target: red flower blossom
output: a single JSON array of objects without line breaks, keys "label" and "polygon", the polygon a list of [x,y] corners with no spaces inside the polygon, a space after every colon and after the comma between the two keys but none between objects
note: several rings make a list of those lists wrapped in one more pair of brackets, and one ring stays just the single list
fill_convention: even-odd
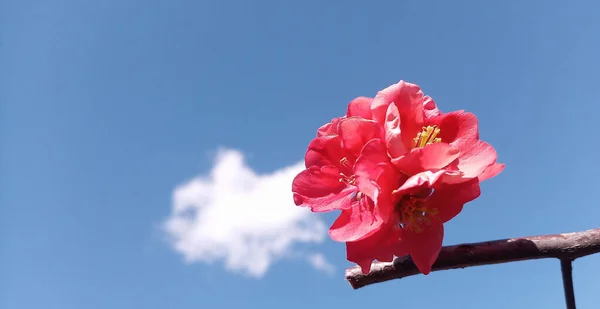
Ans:
[{"label": "red flower blossom", "polygon": [[432,266],[436,260],[441,249],[444,233],[443,224],[453,218],[461,212],[464,205],[480,196],[479,180],[475,178],[464,182],[453,184],[446,184],[440,181],[441,177],[447,171],[442,170],[435,172],[426,171],[411,177],[398,189],[393,192],[397,199],[395,210],[398,214],[401,227],[400,243],[408,253],[422,274],[429,274]]},{"label": "red flower blossom", "polygon": [[[387,261],[392,261],[393,257],[406,255],[408,252],[399,241],[401,231],[398,214],[394,211],[395,199],[393,190],[406,180],[406,176],[398,172],[391,163],[384,142],[379,139],[373,139],[364,146],[354,168],[358,187],[367,199],[376,201],[375,205],[380,216],[379,225],[375,227],[371,226],[372,231],[361,238],[346,240],[347,259],[358,264],[365,273],[369,271],[372,260]],[[359,215],[350,219],[358,221],[370,220]],[[357,223],[346,223],[349,228]]]},{"label": "red flower blossom", "polygon": [[[332,238],[337,241],[356,241],[368,237],[373,234],[386,223],[389,222],[393,213],[392,192],[396,183],[398,174],[385,153],[385,144],[378,138],[371,140],[365,144],[354,166],[353,171],[357,193],[351,197],[357,202],[351,207],[343,210],[331,227],[329,233]],[[377,158],[372,158],[373,154],[383,154]]]},{"label": "red flower blossom", "polygon": [[[441,249],[443,236],[443,224],[457,215],[462,209],[464,204],[478,197],[480,193],[478,178],[455,184],[445,184],[441,180],[448,170],[424,171],[409,178],[392,167],[383,142],[376,139],[365,145],[360,156],[356,162],[354,169],[358,186],[363,194],[377,201],[376,205],[381,216],[380,225],[364,237],[353,241],[347,239],[347,260],[357,263],[366,274],[373,260],[390,261],[396,256],[410,255],[421,272],[428,275]],[[371,219],[357,216],[349,218],[360,222]],[[362,223],[348,223],[348,227],[360,225]]]},{"label": "red flower blossom", "polygon": [[380,91],[374,99],[371,106],[373,118],[385,128],[385,136],[388,152],[395,166],[404,173],[408,175],[413,175],[422,171],[446,168],[455,172],[444,177],[445,182],[454,183],[466,181],[470,179],[482,176],[481,180],[493,177],[504,169],[504,164],[496,163],[497,154],[493,147],[487,143],[479,140],[478,121],[474,114],[462,111],[457,111],[444,114],[439,111],[434,101],[423,93],[417,85],[402,81]]},{"label": "red flower blossom", "polygon": [[295,205],[310,207],[313,212],[342,211],[328,232],[333,240],[346,242],[347,260],[357,263],[366,274],[374,260],[391,261],[394,257],[410,254],[415,264],[423,274],[428,274],[440,251],[444,234],[443,224],[461,212],[464,204],[480,196],[479,182],[495,176],[503,170],[504,164],[496,163],[497,155],[493,147],[479,139],[477,118],[473,114],[462,111],[441,113],[432,98],[424,95],[417,85],[401,81],[377,93],[376,98],[358,97],[349,103],[345,116],[337,118],[319,128],[316,138],[311,141],[305,156],[306,169],[297,175],[292,184]]},{"label": "red flower blossom", "polygon": [[[330,236],[336,241],[352,241],[371,235],[385,220],[384,215],[375,204],[378,198],[375,193],[376,189],[368,186],[355,175],[354,164],[359,157],[362,149],[370,142],[375,143],[382,134],[381,128],[376,122],[358,117],[341,118],[334,129],[329,129],[329,135],[323,135],[316,138],[311,142],[305,157],[305,164],[307,168],[296,176],[292,184],[293,197],[296,205],[310,207],[313,212],[322,212],[340,209],[342,213],[330,229]],[[380,194],[380,199],[387,197],[391,194],[391,188],[387,195]],[[370,191],[363,193],[363,188]],[[389,168],[393,169],[390,163]]]}]

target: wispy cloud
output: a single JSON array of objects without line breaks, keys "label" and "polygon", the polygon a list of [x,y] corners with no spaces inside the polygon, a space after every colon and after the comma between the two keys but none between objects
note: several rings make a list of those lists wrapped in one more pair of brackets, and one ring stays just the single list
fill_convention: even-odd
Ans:
[{"label": "wispy cloud", "polygon": [[272,173],[259,175],[246,165],[243,154],[235,150],[223,150],[217,155],[215,164],[208,175],[200,175],[175,188],[172,197],[172,213],[163,226],[171,239],[173,248],[184,256],[185,260],[190,263],[195,262],[211,263],[221,261],[228,270],[258,278],[263,276],[274,262],[282,258],[291,258],[300,254],[310,257],[306,260],[316,269],[328,272],[332,269],[323,255],[303,252],[294,245],[301,243],[321,243],[327,235],[327,228],[321,219],[307,209],[298,207],[293,204],[291,192],[291,182],[294,176],[304,168],[302,162],[278,170]]},{"label": "wispy cloud", "polygon": [[307,257],[308,262],[316,269],[321,270],[330,274],[334,272],[334,266],[329,263],[326,259],[324,255],[320,253],[314,253],[316,254],[312,254]]}]

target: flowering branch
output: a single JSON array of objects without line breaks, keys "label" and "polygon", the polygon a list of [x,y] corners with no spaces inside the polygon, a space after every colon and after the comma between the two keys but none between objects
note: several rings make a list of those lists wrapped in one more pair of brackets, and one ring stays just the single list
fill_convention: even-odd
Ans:
[{"label": "flowering branch", "polygon": [[[477,243],[448,246],[443,247],[436,262],[432,265],[432,271],[444,270],[503,263],[534,259],[551,258],[560,259],[563,264],[584,256],[600,252],[600,228],[585,231],[552,235],[548,235],[499,240]],[[355,290],[367,285],[410,276],[420,273],[410,257],[406,256],[397,258],[393,262],[385,263],[379,262],[372,265],[371,271],[367,274],[362,273],[360,267],[349,268],[346,272],[346,279]]]}]

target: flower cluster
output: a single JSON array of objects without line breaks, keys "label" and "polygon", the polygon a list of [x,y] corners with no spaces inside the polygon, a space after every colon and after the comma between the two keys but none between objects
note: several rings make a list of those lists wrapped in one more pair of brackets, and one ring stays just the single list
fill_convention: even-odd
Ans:
[{"label": "flower cluster", "polygon": [[347,259],[359,265],[364,273],[369,273],[373,260],[390,261],[396,256],[410,255],[422,274],[429,273],[440,252],[444,233],[443,224],[461,212],[464,204],[477,198],[480,194],[479,182],[499,174],[504,168],[504,164],[496,163],[497,155],[493,146],[479,139],[478,120],[474,114],[463,111],[442,113],[432,98],[424,95],[419,86],[403,81],[378,92],[374,98],[359,97],[350,102],[345,116],[335,119],[319,128],[315,139],[310,142],[305,157],[305,169],[295,177],[292,186],[295,205],[309,207],[314,212],[342,211],[330,228],[329,235],[334,240],[346,243]]}]

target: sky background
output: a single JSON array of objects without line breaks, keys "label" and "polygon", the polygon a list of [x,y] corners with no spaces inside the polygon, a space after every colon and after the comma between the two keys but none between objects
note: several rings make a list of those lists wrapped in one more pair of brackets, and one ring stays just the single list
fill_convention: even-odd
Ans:
[{"label": "sky background", "polygon": [[[373,96],[380,90],[402,79],[418,84],[446,112],[463,108],[479,116],[481,138],[492,144],[507,167],[502,174],[482,184],[482,197],[468,204],[460,215],[446,225],[445,245],[521,236],[574,231],[600,227],[597,159],[599,147],[597,120],[600,109],[600,2],[594,1],[315,1],[0,0],[0,309],[191,308],[423,308],[565,308],[558,260],[532,261],[433,273],[352,290],[344,279],[345,245],[331,241],[326,233],[336,214],[316,215],[292,205],[291,178],[300,170],[305,149],[319,125],[345,113],[346,104],[356,96]],[[599,255],[576,260],[573,268],[579,308],[597,308],[600,298],[600,259]]]}]

